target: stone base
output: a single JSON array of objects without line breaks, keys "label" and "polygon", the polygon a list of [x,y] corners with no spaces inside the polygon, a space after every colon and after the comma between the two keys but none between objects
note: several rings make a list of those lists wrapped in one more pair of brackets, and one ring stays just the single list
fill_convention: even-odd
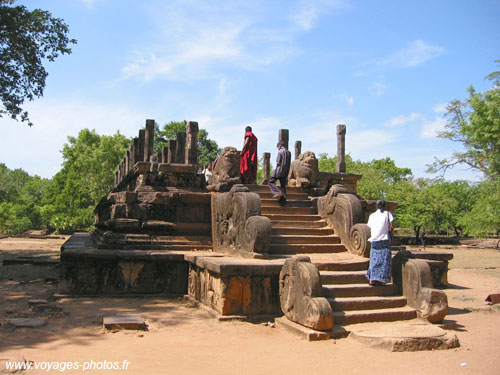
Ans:
[{"label": "stone base", "polygon": [[220,257],[212,257],[193,255],[186,255],[185,259],[189,262],[189,281],[188,290],[189,296],[215,311],[218,316],[233,319],[261,321],[282,315],[280,306],[279,291],[279,274],[283,264],[284,260],[263,260]]},{"label": "stone base", "polygon": [[326,331],[320,331],[312,329],[291,321],[285,317],[281,317],[274,320],[278,327],[285,329],[290,332],[308,341],[318,341],[332,339],[344,338],[349,335],[350,331],[344,328],[339,326],[335,326],[331,329]]},{"label": "stone base", "polygon": [[378,325],[368,328],[353,329],[350,335],[352,338],[373,347],[378,347],[394,351],[412,351],[435,350],[449,349],[459,347],[459,341],[456,335],[431,324],[423,322],[410,322],[408,323],[396,323],[384,325]]},{"label": "stone base", "polygon": [[98,250],[88,233],[76,233],[62,247],[60,268],[59,289],[59,294],[64,295],[125,295],[146,294],[169,295],[183,295],[187,293],[188,264],[184,260],[184,253],[180,252],[103,250]]}]

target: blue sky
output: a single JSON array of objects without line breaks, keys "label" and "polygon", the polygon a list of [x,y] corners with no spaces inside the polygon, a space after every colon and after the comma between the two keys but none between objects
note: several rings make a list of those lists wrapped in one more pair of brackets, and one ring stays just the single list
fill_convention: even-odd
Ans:
[{"label": "blue sky", "polygon": [[[1,118],[0,160],[10,168],[22,168],[31,174],[52,177],[62,166],[61,150],[68,136],[76,136],[82,128],[94,129],[100,134],[113,134],[117,131],[127,136],[136,136],[148,117],[162,124],[179,120],[197,121],[220,146],[242,147],[245,126],[250,124],[259,140],[259,155],[270,151],[274,160],[279,129],[290,129],[290,146],[301,139],[303,151],[326,152],[333,157],[336,153],[336,124],[347,124],[346,152],[361,161],[390,157],[401,167],[410,167],[416,177],[433,177],[425,173],[426,165],[459,149],[459,145],[436,137],[436,132],[444,127],[444,106],[453,99],[465,99],[470,84],[482,92],[491,86],[483,77],[499,68],[494,61],[500,58],[500,2],[491,0],[470,1],[466,0],[377,1],[361,0],[289,0],[285,1],[193,0],[146,1],[116,0],[39,0],[17,2],[28,7],[49,10],[54,16],[63,18],[70,28],[70,36],[78,40],[72,54],[45,65],[49,73],[43,98],[25,104],[35,125],[31,128],[9,119]],[[478,179],[477,174],[462,168],[447,173],[447,179]]]}]

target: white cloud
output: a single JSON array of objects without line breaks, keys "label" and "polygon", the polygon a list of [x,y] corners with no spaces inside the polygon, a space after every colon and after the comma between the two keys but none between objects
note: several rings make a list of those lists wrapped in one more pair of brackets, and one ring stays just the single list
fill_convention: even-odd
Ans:
[{"label": "white cloud", "polygon": [[401,115],[393,118],[389,121],[383,124],[386,126],[391,127],[395,127],[402,126],[408,123],[416,120],[423,117],[422,116],[422,115],[418,113],[412,113],[409,115]]},{"label": "white cloud", "polygon": [[428,139],[433,138],[437,138],[438,133],[445,130],[445,126],[447,122],[445,119],[437,117],[434,121],[430,122],[427,122],[422,125],[421,133],[420,134],[421,138]]},{"label": "white cloud", "polygon": [[387,86],[381,82],[377,81],[375,82],[373,82],[371,86],[368,89],[370,93],[374,96],[379,97],[383,95],[387,90]]},{"label": "white cloud", "polygon": [[299,28],[305,31],[309,30],[316,26],[320,17],[329,14],[333,10],[344,9],[348,7],[343,1],[337,0],[301,0],[299,4],[297,11],[292,15],[292,19]]},{"label": "white cloud", "polygon": [[350,105],[354,105],[354,101],[355,102],[353,97],[348,95],[349,94],[343,93],[339,95],[339,98],[343,101]]},{"label": "white cloud", "polygon": [[396,52],[378,63],[379,66],[386,65],[393,65],[405,67],[414,67],[422,64],[428,61],[443,55],[445,51],[443,47],[428,44],[421,40],[416,40],[408,43],[406,47]]},{"label": "white cloud", "polygon": [[436,104],[433,108],[433,110],[436,114],[437,113],[443,114],[447,112],[447,109],[448,103],[438,103],[440,104]]}]

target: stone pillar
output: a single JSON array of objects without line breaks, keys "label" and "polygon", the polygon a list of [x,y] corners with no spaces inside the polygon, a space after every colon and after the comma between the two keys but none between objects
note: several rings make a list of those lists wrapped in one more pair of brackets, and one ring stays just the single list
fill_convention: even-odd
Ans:
[{"label": "stone pillar", "polygon": [[137,148],[138,138],[134,138],[133,141],[133,142],[130,148],[130,169],[133,169],[135,165],[136,160]]},{"label": "stone pillar", "polygon": [[295,159],[298,159],[300,154],[301,154],[301,145],[302,147],[301,141],[296,141],[295,144]]},{"label": "stone pillar", "polygon": [[337,160],[336,171],[339,172],[344,173],[346,172],[345,153],[345,143],[346,125],[339,124],[338,126],[337,124]]},{"label": "stone pillar", "polygon": [[140,130],[139,131],[138,146],[136,149],[136,162],[143,161],[144,161],[144,147],[145,135],[145,131],[146,130],[142,129]]},{"label": "stone pillar", "polygon": [[154,136],[155,124],[154,120],[151,119],[147,119],[146,122],[145,136],[144,143],[144,161],[149,161],[151,156],[153,155]]},{"label": "stone pillar", "polygon": [[119,171],[116,171],[115,174],[115,181],[114,186],[116,187],[118,185],[119,181]]},{"label": "stone pillar", "polygon": [[177,135],[176,155],[175,157],[176,163],[183,164],[184,164],[186,159],[185,160],[186,138],[186,133],[184,132],[178,132]]},{"label": "stone pillar", "polygon": [[289,149],[289,130],[287,129],[280,129],[279,132],[279,141],[283,141],[287,150]]},{"label": "stone pillar", "polygon": [[122,175],[124,178],[127,174],[127,159],[125,156],[122,162]]},{"label": "stone pillar", "polygon": [[176,148],[177,142],[174,140],[169,140],[168,143],[168,156],[167,163],[176,163]]},{"label": "stone pillar", "polygon": [[266,152],[266,153],[263,154],[263,181],[264,181],[268,180],[271,176],[270,175],[270,160],[271,154]]},{"label": "stone pillar", "polygon": [[162,152],[161,161],[159,162],[163,163],[167,163],[168,162],[168,158],[169,152],[168,147],[164,146],[162,149],[161,154]]},{"label": "stone pillar", "polygon": [[186,164],[198,165],[198,153],[197,149],[198,143],[198,134],[199,130],[197,122],[193,122],[189,121],[186,126],[186,141],[185,160]]},{"label": "stone pillar", "polygon": [[121,165],[120,165],[116,173],[117,177],[117,187],[120,183],[122,178],[121,171]]},{"label": "stone pillar", "polygon": [[125,161],[125,172],[127,175],[130,170],[130,152],[128,149],[126,154]]}]

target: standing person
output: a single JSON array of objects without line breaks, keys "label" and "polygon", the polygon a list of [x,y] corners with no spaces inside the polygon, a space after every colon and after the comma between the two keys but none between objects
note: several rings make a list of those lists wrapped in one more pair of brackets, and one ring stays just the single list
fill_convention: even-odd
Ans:
[{"label": "standing person", "polygon": [[421,234],[421,250],[425,251],[426,243],[427,234],[426,233],[424,229]]},{"label": "standing person", "polygon": [[240,165],[240,171],[242,183],[249,184],[256,183],[258,158],[257,155],[257,144],[258,140],[256,136],[254,135],[250,126],[247,126],[245,129],[244,144],[241,152]]},{"label": "standing person", "polygon": [[[291,153],[286,148],[284,142],[280,141],[277,145],[278,151],[276,162],[276,167],[268,183],[273,196],[273,198],[279,199],[279,204],[283,206],[286,205],[286,189],[287,179],[290,167],[291,157]],[[276,186],[275,181],[280,181],[280,187]]]},{"label": "standing person", "polygon": [[385,210],[386,202],[382,199],[376,201],[377,211],[371,214],[367,224],[371,230],[371,236],[368,240],[371,244],[369,267],[366,277],[367,276],[370,285],[384,285],[391,281],[392,269],[392,264],[389,238],[390,240],[390,231],[393,230],[393,216],[390,212]]}]

